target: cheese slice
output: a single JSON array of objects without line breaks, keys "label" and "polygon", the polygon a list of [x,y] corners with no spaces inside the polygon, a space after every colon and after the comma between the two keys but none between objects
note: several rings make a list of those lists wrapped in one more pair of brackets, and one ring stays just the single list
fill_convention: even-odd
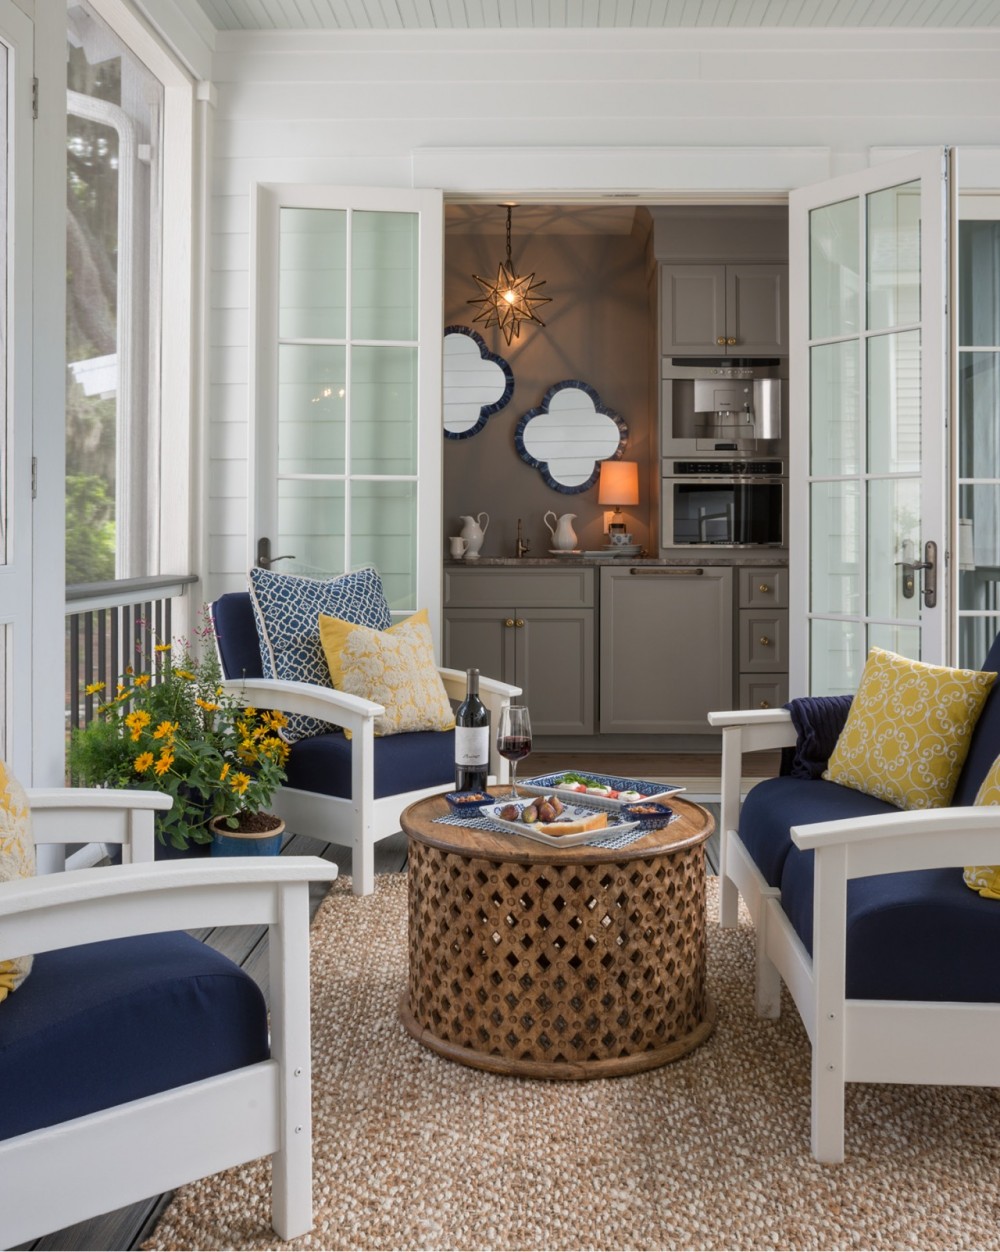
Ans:
[{"label": "cheese slice", "polygon": [[606,812],[597,812],[582,819],[539,824],[537,829],[546,834],[554,836],[563,836],[593,830],[605,828],[608,822],[608,816]]}]

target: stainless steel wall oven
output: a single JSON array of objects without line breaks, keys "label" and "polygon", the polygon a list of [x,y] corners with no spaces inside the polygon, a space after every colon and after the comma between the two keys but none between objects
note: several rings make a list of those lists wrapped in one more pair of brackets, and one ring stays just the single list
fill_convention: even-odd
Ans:
[{"label": "stainless steel wall oven", "polygon": [[784,547],[786,538],[787,506],[787,481],[782,460],[701,461],[671,458],[664,463],[665,471],[662,486],[662,526],[661,543],[664,548],[687,547]]}]

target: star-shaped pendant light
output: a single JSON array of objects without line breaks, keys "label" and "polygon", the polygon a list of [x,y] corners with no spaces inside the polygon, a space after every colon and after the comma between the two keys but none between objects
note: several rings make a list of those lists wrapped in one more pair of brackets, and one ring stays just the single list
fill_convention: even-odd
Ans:
[{"label": "star-shaped pendant light", "polygon": [[552,298],[533,295],[535,291],[545,284],[545,280],[534,282],[534,272],[525,276],[517,276],[511,260],[511,206],[507,206],[506,222],[506,260],[499,264],[496,279],[492,281],[473,274],[485,294],[466,303],[481,306],[481,310],[473,320],[483,322],[486,328],[497,324],[509,346],[512,338],[519,336],[521,322],[534,322],[543,327],[545,323],[534,313],[535,306],[550,302]]}]

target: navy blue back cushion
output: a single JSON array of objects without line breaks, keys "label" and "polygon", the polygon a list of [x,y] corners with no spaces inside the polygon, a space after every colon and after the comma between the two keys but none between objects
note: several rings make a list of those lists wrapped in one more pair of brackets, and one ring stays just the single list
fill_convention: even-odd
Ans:
[{"label": "navy blue back cushion", "polygon": [[748,794],[740,817],[739,834],[741,840],[769,885],[776,888],[780,885],[786,857],[794,847],[789,833],[791,826],[824,821],[895,812],[895,806],[830,781],[780,777],[757,783]]},{"label": "navy blue back cushion", "polygon": [[37,955],[30,976],[0,1007],[0,1140],[266,1060],[269,1055],[266,1006],[257,984],[229,959],[186,934],[173,932],[87,944]]},{"label": "navy blue back cushion", "polygon": [[[418,789],[454,784],[454,732],[426,731],[376,738],[374,742],[374,797],[379,798]],[[289,787],[345,798],[351,798],[351,742],[339,731],[298,740],[292,747],[286,767]]]},{"label": "navy blue back cushion", "polygon": [[212,613],[225,678],[232,679],[263,677],[259,640],[251,597],[248,592],[225,593],[212,604]]},{"label": "navy blue back cushion", "polygon": [[[969,749],[952,801],[953,806],[964,806],[973,804],[976,794],[992,763],[1000,753],[1000,678],[993,685],[974,729]],[[1000,634],[991,647],[981,669],[1000,673]]]},{"label": "navy blue back cushion", "polygon": [[[848,881],[846,994],[849,998],[870,999],[987,1002],[1000,1002],[1000,963],[994,958],[1000,947],[1000,906],[965,887],[960,869],[939,868],[874,876]],[[792,847],[786,858],[781,883],[781,907],[810,954],[813,946],[813,889],[814,853]]]}]

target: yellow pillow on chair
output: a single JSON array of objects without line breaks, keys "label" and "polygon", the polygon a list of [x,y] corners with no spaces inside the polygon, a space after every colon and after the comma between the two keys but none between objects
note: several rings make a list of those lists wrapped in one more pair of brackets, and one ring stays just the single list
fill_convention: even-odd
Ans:
[{"label": "yellow pillow on chair", "polygon": [[[35,876],[35,851],[27,796],[23,788],[4,763],[0,760],[0,882]],[[0,1002],[20,986],[30,972],[33,958],[29,955],[0,961]]]},{"label": "yellow pillow on chair", "polygon": [[[1000,900],[1000,866],[972,866],[964,868],[963,877],[965,884],[983,897]],[[1000,756],[993,763],[982,782],[974,801],[975,806],[1000,806]]]},{"label": "yellow pillow on chair", "polygon": [[997,674],[927,664],[872,647],[845,725],[822,777],[909,810],[947,806],[952,799],[976,722]]},{"label": "yellow pillow on chair", "polygon": [[375,735],[384,736],[413,731],[445,731],[454,728],[453,711],[434,658],[433,643],[426,610],[421,611],[382,632],[322,614],[319,615],[319,632],[334,688],[375,701],[385,707],[385,714],[375,719]]}]

